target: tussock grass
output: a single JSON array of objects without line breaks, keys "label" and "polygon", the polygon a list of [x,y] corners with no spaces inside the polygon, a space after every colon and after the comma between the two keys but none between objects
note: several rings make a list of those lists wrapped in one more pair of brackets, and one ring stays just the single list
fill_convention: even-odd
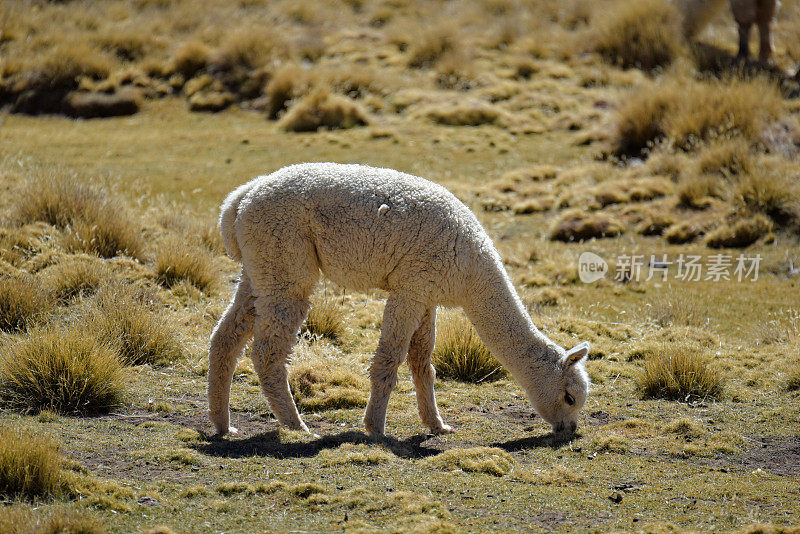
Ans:
[{"label": "tussock grass", "polygon": [[209,62],[213,50],[207,45],[200,41],[196,40],[189,40],[178,47],[171,58],[167,68],[167,72],[180,74],[188,79],[195,75],[197,72],[205,68]]},{"label": "tussock grass", "polygon": [[40,511],[36,513],[27,508],[6,507],[0,518],[0,531],[7,534],[103,534],[107,532],[101,521],[94,515],[84,511],[70,510],[65,506],[60,505],[51,509],[43,515]]},{"label": "tussock grass", "polygon": [[590,38],[591,48],[609,62],[627,68],[633,67],[650,70],[666,66],[684,53],[683,40],[681,33],[681,17],[674,5],[658,0],[617,0],[611,5],[604,5],[596,10],[592,18],[594,29]]},{"label": "tussock grass", "polygon": [[46,326],[29,332],[28,336],[4,348],[0,361],[0,403],[10,409],[27,413],[45,410],[66,414],[91,415],[108,412],[121,404],[125,388],[124,378],[120,362],[113,350],[79,328]]},{"label": "tussock grass", "polygon": [[25,330],[39,319],[50,312],[54,304],[51,294],[44,290],[35,278],[27,274],[20,276],[12,276],[0,275],[0,331],[9,332],[19,332]]},{"label": "tussock grass", "polygon": [[48,438],[10,427],[0,427],[0,495],[10,499],[15,498],[37,499],[53,496],[60,491],[62,482],[61,471],[62,458],[55,443]]},{"label": "tussock grass", "polygon": [[380,447],[346,443],[335,449],[326,449],[320,452],[318,456],[323,466],[330,467],[340,465],[375,465],[393,461],[396,457],[390,452]]},{"label": "tussock grass", "polygon": [[426,467],[449,471],[460,470],[467,472],[485,473],[499,477],[511,473],[516,463],[509,453],[502,449],[491,447],[474,447],[465,449],[451,449],[422,461]]},{"label": "tussock grass", "polygon": [[698,210],[704,210],[711,206],[714,198],[721,199],[725,195],[722,181],[718,177],[711,175],[702,175],[698,176],[685,176],[681,178],[677,188],[678,206]]},{"label": "tussock grass", "polygon": [[464,382],[479,382],[496,380],[506,376],[506,371],[493,356],[480,339],[471,323],[463,315],[454,313],[443,318],[439,322],[437,329],[437,337],[435,346],[432,356],[432,362],[438,378],[452,379]]},{"label": "tussock grass", "polygon": [[701,142],[720,139],[731,139],[740,138],[753,145],[763,142],[764,131],[768,124],[782,116],[783,103],[779,92],[775,85],[761,79],[745,80],[732,79],[723,81],[695,81],[676,77],[637,90],[626,99],[617,112],[613,152],[618,156],[641,155],[663,140],[681,149],[693,149]]},{"label": "tussock grass", "polygon": [[146,296],[132,287],[119,283],[115,283],[104,287],[89,304],[84,312],[83,323],[88,330],[118,353],[123,363],[130,365],[169,365],[183,358],[183,348],[173,329],[165,320],[164,316],[151,310],[146,303]]},{"label": "tussock grass", "polygon": [[306,319],[300,331],[313,336],[325,337],[333,342],[341,342],[346,330],[345,313],[344,308],[332,296],[320,296],[312,299],[312,306]]},{"label": "tussock grass", "polygon": [[443,25],[430,28],[431,31],[419,32],[410,48],[408,56],[408,65],[413,68],[431,67],[445,54],[452,51],[459,41],[457,34],[457,28],[453,25]]},{"label": "tussock grass", "polygon": [[717,371],[709,367],[704,357],[700,355],[691,347],[680,344],[664,344],[660,350],[645,359],[643,369],[637,380],[637,387],[643,398],[661,398],[684,401],[694,398],[704,398],[716,399],[722,396],[724,379]]},{"label": "tussock grass", "polygon": [[99,287],[114,278],[111,270],[101,261],[88,256],[74,256],[59,262],[40,271],[39,276],[54,297],[63,304],[77,297],[93,294]]},{"label": "tussock grass", "polygon": [[697,223],[689,221],[682,221],[671,226],[664,232],[663,236],[670,244],[685,244],[693,241],[705,233],[705,229]]},{"label": "tussock grass", "polygon": [[597,238],[615,237],[621,234],[624,230],[623,224],[610,216],[603,213],[587,213],[577,208],[563,213],[552,223],[549,233],[549,239],[566,242],[581,241]]},{"label": "tussock grass", "polygon": [[17,192],[15,217],[22,223],[41,221],[66,230],[65,244],[68,250],[87,252],[108,258],[121,254],[140,259],[144,248],[139,221],[133,217],[113,192],[102,186],[81,179],[59,169],[46,169],[38,172],[22,183]]},{"label": "tussock grass", "polygon": [[725,223],[707,235],[706,240],[706,244],[711,248],[743,248],[751,245],[771,231],[773,226],[770,220],[760,214],[750,218],[729,223]]},{"label": "tussock grass", "polygon": [[336,409],[357,408],[366,407],[368,393],[368,386],[365,373],[353,362],[348,365],[339,358],[335,359],[326,357],[309,351],[303,358],[293,362],[289,374],[289,382],[295,401],[300,409],[309,412],[315,412]]},{"label": "tussock grass", "polygon": [[557,466],[552,468],[542,470],[514,469],[513,474],[514,478],[527,482],[535,484],[565,486],[570,487],[579,484],[584,484],[586,479],[584,475],[576,471],[563,466]]},{"label": "tussock grass", "polygon": [[747,175],[740,178],[734,185],[733,190],[734,204],[753,213],[761,213],[768,216],[779,226],[795,225],[800,223],[800,185],[798,185],[797,177],[789,173],[789,169],[774,169],[766,167],[762,167]]},{"label": "tussock grass", "polygon": [[484,124],[494,124],[500,126],[509,125],[510,119],[507,112],[497,106],[477,100],[463,102],[434,104],[421,107],[413,112],[411,116],[424,118],[436,123],[451,126],[476,126]]},{"label": "tussock grass", "polygon": [[785,386],[788,391],[796,391],[800,390],[800,358],[790,363],[789,369],[787,375],[786,385]]},{"label": "tussock grass", "polygon": [[346,97],[330,93],[328,89],[318,88],[291,106],[279,123],[284,130],[298,132],[305,132],[316,131],[322,128],[331,130],[336,129],[346,129],[369,124],[370,117],[367,111],[358,103]]},{"label": "tussock grass", "polygon": [[172,235],[166,238],[159,244],[155,258],[155,270],[158,281],[169,289],[182,281],[187,281],[199,289],[206,292],[212,292],[216,287],[219,275],[219,271],[213,258],[205,248],[201,248],[195,245],[188,239]]},{"label": "tussock grass", "polygon": [[37,225],[26,225],[26,226],[15,228],[0,228],[0,258],[14,266],[18,267],[27,259],[41,252],[45,246],[41,239],[41,234]]}]

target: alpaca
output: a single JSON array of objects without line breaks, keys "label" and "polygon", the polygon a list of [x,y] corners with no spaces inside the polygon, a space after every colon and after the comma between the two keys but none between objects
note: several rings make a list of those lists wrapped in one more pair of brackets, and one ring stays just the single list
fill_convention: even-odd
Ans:
[{"label": "alpaca", "polygon": [[[751,28],[754,24],[758,26],[760,39],[759,60],[763,63],[768,63],[772,50],[770,26],[778,3],[777,0],[729,0],[730,8],[738,26],[739,36],[739,45],[738,58],[742,60],[749,60],[749,41]],[[720,9],[725,0],[675,0],[683,18],[683,29],[685,37],[692,38],[698,34]]]},{"label": "alpaca", "polygon": [[355,290],[378,288],[388,291],[379,343],[370,367],[371,391],[363,421],[369,435],[383,436],[389,396],[397,380],[397,369],[407,356],[422,422],[435,434],[454,431],[440,417],[434,394],[435,372],[430,360],[435,338],[436,306],[462,306],[484,343],[522,386],[536,411],[558,431],[576,431],[578,410],[585,404],[589,382],[583,363],[590,346],[583,342],[567,352],[535,328],[506,273],[498,252],[473,213],[445,188],[421,178],[389,169],[327,163],[293,165],[253,180],[230,193],[221,207],[220,226],[227,253],[243,265],[237,291],[211,336],[208,394],[209,416],[219,434],[236,431],[230,426],[229,395],[236,360],[253,334],[252,359],[264,392],[279,423],[293,429],[308,431],[295,406],[287,380],[287,360],[310,306],[309,297],[321,274],[340,285]]}]

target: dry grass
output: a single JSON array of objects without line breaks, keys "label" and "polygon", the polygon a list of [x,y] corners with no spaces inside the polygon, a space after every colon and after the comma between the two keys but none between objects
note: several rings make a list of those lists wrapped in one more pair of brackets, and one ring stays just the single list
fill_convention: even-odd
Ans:
[{"label": "dry grass", "polygon": [[102,285],[108,282],[113,276],[110,270],[101,260],[87,256],[72,256],[44,269],[38,275],[50,292],[52,296],[62,303],[66,303],[72,299],[92,294]]},{"label": "dry grass", "polygon": [[449,471],[460,470],[467,472],[485,473],[499,477],[511,473],[516,463],[509,453],[502,449],[490,447],[474,447],[465,449],[451,449],[430,458],[423,460],[425,467]]},{"label": "dry grass", "polygon": [[289,374],[289,381],[295,401],[302,411],[315,412],[335,409],[358,408],[366,407],[368,387],[365,377],[367,371],[362,371],[356,363],[351,361],[349,366],[341,357],[329,358],[310,351],[293,361]]},{"label": "dry grass", "polygon": [[692,242],[705,233],[705,229],[697,223],[689,221],[683,221],[672,225],[663,233],[663,237],[671,244],[683,244]]},{"label": "dry grass", "polygon": [[724,184],[719,177],[711,175],[702,175],[698,176],[684,176],[678,184],[677,188],[678,206],[698,210],[704,210],[711,206],[714,198],[720,199],[725,196]]},{"label": "dry grass", "polygon": [[500,126],[506,126],[511,122],[507,112],[497,106],[478,100],[467,100],[454,103],[445,103],[423,106],[413,112],[411,116],[424,118],[436,123],[451,126],[476,126],[484,124],[494,124]]},{"label": "dry grass", "polygon": [[219,271],[211,254],[205,249],[195,245],[187,238],[170,235],[159,243],[155,258],[155,268],[157,280],[166,287],[171,288],[181,281],[187,281],[202,291],[211,292],[216,289]]},{"label": "dry grass", "polygon": [[346,330],[345,315],[345,311],[341,304],[334,298],[330,296],[320,296],[312,299],[312,305],[307,318],[302,327],[301,332],[314,336],[326,338],[334,342],[340,342]]},{"label": "dry grass", "polygon": [[162,314],[152,311],[148,305],[146,295],[129,286],[119,283],[115,283],[104,287],[89,304],[84,312],[83,323],[90,332],[118,353],[121,361],[129,365],[170,365],[183,358],[184,353],[181,342]]},{"label": "dry grass", "polygon": [[121,404],[125,387],[121,364],[113,350],[80,328],[47,326],[29,332],[28,336],[6,347],[0,362],[0,403],[7,408],[26,413],[50,410],[58,413],[89,415],[108,412]]},{"label": "dry grass", "polygon": [[787,373],[787,378],[786,382],[785,387],[787,391],[795,391],[800,390],[800,359],[790,362],[789,369]]},{"label": "dry grass", "polygon": [[438,378],[478,383],[486,381],[492,381],[505,377],[507,373],[504,369],[485,346],[466,317],[460,314],[453,313],[442,318],[439,322],[435,347],[432,356],[432,362]]},{"label": "dry grass", "polygon": [[752,173],[741,177],[734,185],[733,190],[734,204],[752,213],[761,213],[769,217],[779,226],[790,226],[800,224],[800,189],[796,176],[790,173],[790,169],[774,169],[767,167],[761,167]]},{"label": "dry grass", "polygon": [[305,97],[293,104],[280,121],[280,125],[285,131],[304,132],[316,131],[323,128],[331,130],[338,129],[346,129],[369,124],[370,117],[367,111],[358,103],[346,97],[330,93],[327,89],[318,88]]},{"label": "dry grass", "polygon": [[773,226],[770,220],[760,214],[750,218],[729,223],[725,223],[707,235],[706,240],[707,247],[715,248],[742,248],[750,246],[762,237],[771,232]]},{"label": "dry grass", "polygon": [[371,446],[346,443],[335,449],[326,449],[320,452],[318,456],[324,466],[329,467],[348,464],[357,465],[375,465],[390,462],[396,459],[396,456],[384,448]]},{"label": "dry grass", "polygon": [[592,18],[593,28],[591,39],[591,47],[608,61],[626,68],[632,67],[650,70],[666,66],[684,53],[683,40],[680,27],[681,18],[676,8],[671,4],[656,0],[617,0],[611,5],[603,5],[597,9]]},{"label": "dry grass", "polygon": [[15,218],[24,223],[41,221],[67,230],[66,246],[69,251],[83,251],[108,258],[121,254],[140,259],[144,248],[139,221],[132,216],[113,192],[102,186],[80,179],[75,175],[56,168],[51,168],[40,171],[22,183],[17,191]]},{"label": "dry grass", "polygon": [[62,482],[61,471],[62,458],[55,443],[47,437],[9,427],[0,427],[0,495],[9,499],[39,499],[53,496],[60,491]]},{"label": "dry grass", "polygon": [[53,306],[53,300],[51,294],[41,288],[41,284],[34,278],[27,274],[23,276],[0,276],[0,331],[9,332],[17,332],[25,330],[40,318],[49,313]]},{"label": "dry grass", "polygon": [[670,400],[686,401],[692,399],[717,399],[722,396],[724,377],[716,370],[709,367],[704,357],[691,347],[679,344],[664,344],[658,351],[645,359],[642,371],[637,380],[637,387],[643,398],[664,398]]},{"label": "dry grass", "polygon": [[611,216],[601,213],[588,213],[578,209],[566,211],[558,216],[552,224],[549,233],[549,239],[566,242],[581,241],[598,238],[616,237],[624,231],[624,225]]},{"label": "dry grass", "polygon": [[745,80],[734,79],[722,81],[695,81],[681,78],[663,80],[657,85],[640,88],[627,99],[617,112],[614,152],[618,157],[642,154],[664,139],[671,145],[685,149],[692,149],[703,141],[740,138],[752,145],[763,142],[763,135],[768,124],[782,116],[784,105],[777,87],[773,84],[761,79]]}]

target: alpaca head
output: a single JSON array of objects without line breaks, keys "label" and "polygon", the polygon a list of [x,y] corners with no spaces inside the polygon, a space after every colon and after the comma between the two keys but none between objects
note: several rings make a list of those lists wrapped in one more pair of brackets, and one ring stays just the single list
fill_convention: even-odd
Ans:
[{"label": "alpaca head", "polygon": [[577,428],[577,417],[578,413],[585,403],[589,387],[589,379],[584,366],[584,360],[589,350],[589,343],[583,342],[569,350],[555,346],[547,348],[553,351],[552,358],[548,361],[544,372],[531,381],[531,387],[525,387],[528,396],[538,414],[553,426],[553,431],[557,433],[566,432],[574,432]]}]

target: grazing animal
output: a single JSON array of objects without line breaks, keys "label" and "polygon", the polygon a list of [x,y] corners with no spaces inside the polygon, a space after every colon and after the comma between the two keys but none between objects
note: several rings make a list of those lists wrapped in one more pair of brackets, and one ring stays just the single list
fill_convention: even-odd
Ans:
[{"label": "grazing animal", "polygon": [[590,347],[585,342],[566,352],[534,326],[506,273],[499,254],[473,213],[445,188],[424,179],[393,170],[331,163],[311,163],[290,166],[254,179],[230,193],[221,207],[220,226],[227,253],[243,265],[237,292],[211,336],[208,394],[209,416],[219,434],[230,432],[229,394],[237,358],[253,333],[252,359],[263,390],[279,423],[293,429],[308,431],[295,406],[287,379],[287,360],[310,306],[309,297],[321,273],[336,283],[355,290],[378,288],[388,291],[379,344],[370,367],[371,391],[363,422],[369,435],[383,436],[388,400],[397,379],[397,369],[407,356],[415,387],[420,417],[433,433],[453,432],[439,414],[434,393],[435,372],[430,360],[435,338],[436,305],[462,306],[483,341],[523,388],[538,413],[558,431],[575,431],[578,412],[586,400],[589,383],[583,361]]},{"label": "grazing animal", "polygon": [[[760,41],[759,60],[765,64],[769,61],[772,49],[770,25],[778,3],[777,0],[729,0],[730,8],[738,26],[739,38],[739,45],[738,58],[744,60],[749,59],[749,41],[751,28],[754,24],[758,27]],[[692,38],[698,34],[720,9],[725,0],[675,0],[683,17],[683,28],[686,38]]]}]

